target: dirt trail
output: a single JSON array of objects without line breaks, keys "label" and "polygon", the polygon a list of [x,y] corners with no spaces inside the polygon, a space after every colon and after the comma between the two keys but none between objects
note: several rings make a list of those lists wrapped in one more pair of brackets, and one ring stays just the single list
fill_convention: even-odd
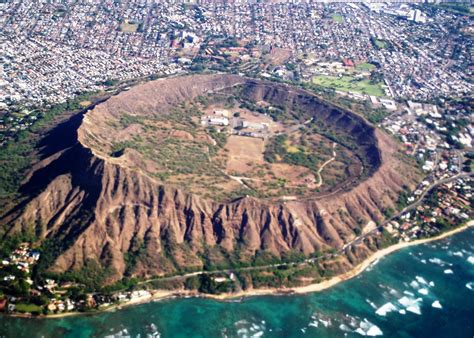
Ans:
[{"label": "dirt trail", "polygon": [[338,143],[333,143],[333,151],[332,153],[333,157],[328,160],[321,165],[317,172],[318,180],[317,186],[318,188],[322,186],[323,182],[323,179],[321,173],[325,166],[334,161],[336,157],[336,153],[335,148],[337,144]]}]

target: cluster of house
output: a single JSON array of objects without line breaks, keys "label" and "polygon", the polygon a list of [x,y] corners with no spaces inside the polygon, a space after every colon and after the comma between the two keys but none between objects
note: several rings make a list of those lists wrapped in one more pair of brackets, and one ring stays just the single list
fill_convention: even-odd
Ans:
[{"label": "cluster of house", "polygon": [[[27,107],[63,102],[81,92],[101,90],[107,80],[128,80],[156,74],[173,74],[193,63],[198,52],[201,57],[221,58],[237,64],[243,73],[258,70],[263,74],[292,79],[295,71],[303,78],[310,78],[315,73],[340,74],[358,63],[367,62],[377,65],[377,72],[383,73],[385,84],[385,96],[405,97],[425,99],[431,96],[470,93],[473,88],[466,75],[472,71],[466,66],[469,59],[468,40],[446,29],[450,26],[463,25],[459,15],[444,11],[427,12],[411,4],[395,5],[360,4],[356,3],[323,5],[314,2],[291,4],[284,2],[249,2],[232,4],[209,1],[201,1],[193,6],[184,6],[172,0],[154,3],[113,2],[106,6],[93,3],[6,2],[0,4],[2,30],[4,34],[0,37],[2,68],[0,75],[0,134],[20,132],[33,123],[37,116],[21,114],[4,114]],[[280,64],[289,60],[296,64],[294,71],[278,65],[269,73],[259,68],[260,62],[267,55],[273,55],[272,63]],[[240,46],[215,47],[215,36],[238,39]],[[394,107],[389,98],[369,98],[389,110]],[[356,99],[368,99],[365,95],[355,92],[346,94]],[[460,134],[459,142],[468,143],[470,139]],[[207,48],[198,49],[205,40]],[[368,76],[371,71],[361,72],[362,76]],[[418,18],[430,16],[425,22]],[[183,53],[183,49],[193,51],[189,54]],[[377,48],[374,41],[381,42]],[[278,56],[278,51],[287,51]]]},{"label": "cluster of house", "polygon": [[423,237],[433,236],[450,226],[458,225],[473,219],[474,213],[471,207],[470,202],[474,185],[474,180],[469,177],[464,178],[460,178],[454,181],[442,184],[432,191],[428,197],[414,209],[403,214],[397,219],[390,222],[386,228],[394,237],[399,238],[404,241],[408,241]]},{"label": "cluster of house", "polygon": [[[458,15],[442,11],[432,12],[429,22],[412,22],[382,11],[372,11],[362,4],[352,3],[343,6],[336,6],[334,10],[345,18],[343,23],[336,23],[326,20],[320,23],[320,27],[315,29],[319,34],[310,40],[314,43],[314,51],[305,50],[306,59],[313,59],[311,66],[302,65],[302,78],[310,78],[314,73],[314,64],[325,63],[332,61],[351,60],[355,63],[371,62],[379,66],[378,71],[383,72],[385,84],[389,87],[390,94],[396,97],[409,97],[415,99],[424,99],[439,95],[448,95],[453,92],[466,94],[472,91],[472,85],[467,82],[464,72],[471,72],[468,68],[469,52],[469,39],[461,36],[456,37],[446,27],[457,25]],[[410,5],[404,4],[401,8],[410,8],[409,12],[418,17],[421,12]],[[454,63],[461,67],[457,71],[453,71]],[[445,67],[447,61],[450,67]]]},{"label": "cluster of house", "polygon": [[[52,279],[46,279],[42,285],[35,285],[31,277],[32,268],[38,261],[40,257],[40,251],[31,248],[31,243],[25,242],[19,245],[8,257],[1,260],[0,273],[2,277],[0,282],[3,287],[7,287],[11,284],[23,281],[29,285],[29,294],[33,296],[39,296],[46,292],[51,295],[56,293],[57,283]],[[46,307],[49,311],[57,313],[58,312],[71,311],[75,309],[74,302],[67,298],[58,298],[51,296]],[[0,297],[0,311],[5,311],[12,313],[16,311],[16,307],[18,303],[23,303],[25,300],[18,296],[12,296],[7,294]],[[60,294],[66,292],[58,292]]]},{"label": "cluster of house", "polygon": [[363,2],[363,5],[370,10],[378,13],[382,13],[395,16],[404,18],[410,21],[413,21],[419,23],[424,23],[428,20],[426,14],[422,12],[419,8],[411,8],[408,4],[404,3],[393,3],[385,2],[387,3],[379,2]]},{"label": "cluster of house", "polygon": [[[67,312],[76,311],[93,308],[100,308],[129,301],[135,301],[145,299],[151,296],[150,292],[145,290],[119,292],[112,295],[105,295],[98,293],[88,294],[80,299],[73,299],[67,296],[68,289],[82,286],[76,283],[66,282],[59,284],[54,279],[46,279],[42,285],[35,285],[31,278],[31,272],[32,268],[38,261],[40,257],[40,252],[32,248],[30,243],[25,242],[20,244],[9,256],[0,261],[0,312],[5,311],[9,313],[13,313],[17,312],[17,304],[25,305],[28,300],[21,296],[4,294],[2,290],[7,290],[10,283],[16,283],[20,280],[24,280],[29,286],[28,293],[32,296],[36,296],[47,295],[48,299],[47,303],[41,307],[34,306],[36,312],[60,313]],[[26,312],[22,308],[20,312]],[[17,269],[10,269],[14,267]]]},{"label": "cluster of house", "polygon": [[[174,30],[172,18],[176,19],[180,10],[180,4],[148,6],[143,7],[130,2],[103,4],[88,2],[77,4],[67,3],[29,2],[0,3],[2,34],[0,41],[3,53],[1,57],[3,69],[0,76],[0,104],[42,104],[63,102],[80,92],[100,90],[102,83],[110,79],[119,80],[133,79],[154,74],[173,74],[180,65],[170,61],[176,56],[170,45],[170,37],[168,33]],[[194,33],[190,32],[184,37],[190,42]],[[149,24],[143,29],[143,23],[147,18]]]},{"label": "cluster of house", "polygon": [[104,83],[108,80],[129,80],[156,74],[173,74],[181,67],[175,63],[163,64],[167,58],[149,59],[133,56],[120,56],[97,50],[78,49],[68,45],[59,45],[54,42],[38,37],[25,39],[20,36],[14,36],[0,42],[3,46],[3,71],[0,76],[0,85],[2,89],[0,96],[0,109],[5,109],[13,105],[21,105],[25,106],[61,103],[79,93],[96,91],[104,89]]},{"label": "cluster of house", "polygon": [[[18,248],[14,250],[8,258],[2,258],[0,272],[2,268],[13,266],[15,267],[20,271],[26,274],[30,274],[32,266],[37,263],[40,257],[40,252],[31,248],[29,243],[21,243]],[[3,281],[13,281],[18,277],[12,273],[3,276]],[[26,282],[31,285],[33,282],[30,278],[26,278]]]},{"label": "cluster of house", "polygon": [[64,300],[60,299],[51,299],[50,303],[47,306],[48,311],[52,313],[57,313],[74,311],[76,307],[75,302],[67,298],[67,299]]},{"label": "cluster of house", "polygon": [[[459,24],[459,15],[437,10],[425,22],[426,12],[408,4],[396,6],[383,5],[379,9],[358,3],[325,5],[313,2],[291,4],[284,2],[244,2],[236,4],[223,2],[201,1],[193,6],[184,6],[178,2],[168,0],[141,4],[133,2],[112,2],[108,5],[91,2],[75,3],[23,2],[8,2],[0,4],[1,19],[3,35],[1,39],[3,68],[0,84],[10,100],[18,101],[25,100],[58,102],[80,91],[99,89],[97,84],[109,79],[128,79],[153,74],[171,72],[178,54],[177,48],[193,49],[199,47],[202,41],[215,36],[232,37],[252,45],[282,48],[292,51],[303,59],[312,57],[319,62],[346,60],[353,62],[375,61],[379,64],[392,91],[398,96],[417,96],[424,97],[434,94],[446,94],[453,91],[460,93],[473,89],[462,73],[469,58],[468,41],[444,28]],[[260,56],[259,50],[254,48],[228,47],[223,53],[246,55],[248,60]],[[374,48],[371,38],[389,42],[390,48]],[[400,15],[409,19],[400,21]]]},{"label": "cluster of house", "polygon": [[467,111],[463,112],[459,109],[453,109],[448,106],[441,111],[436,105],[416,102],[408,100],[406,105],[398,102],[398,111],[381,123],[381,126],[399,138],[402,142],[407,154],[415,156],[422,165],[423,170],[434,180],[461,171],[462,163],[462,151],[460,147],[469,148],[473,146],[474,130],[469,120],[470,118]]},{"label": "cluster of house", "polygon": [[111,294],[104,294],[98,293],[90,294],[87,299],[87,304],[89,308],[106,308],[110,306],[127,302],[135,302],[147,300],[152,297],[152,293],[147,290],[136,290],[134,291],[118,292]]}]

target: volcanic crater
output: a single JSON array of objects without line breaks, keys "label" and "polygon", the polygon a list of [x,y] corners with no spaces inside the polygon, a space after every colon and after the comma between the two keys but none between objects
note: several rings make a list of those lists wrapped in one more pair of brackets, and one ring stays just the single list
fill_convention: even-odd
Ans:
[{"label": "volcanic crater", "polygon": [[175,79],[160,82],[152,86],[145,85],[112,99],[87,114],[80,130],[80,142],[99,156],[127,168],[143,173],[161,184],[181,189],[187,192],[220,202],[227,202],[246,196],[272,200],[297,200],[303,198],[313,198],[348,189],[373,174],[382,163],[374,131],[362,118],[341,109],[324,104],[308,93],[285,86],[237,77],[221,76],[200,78],[197,83],[191,78],[182,83]]},{"label": "volcanic crater", "polygon": [[[292,251],[308,255],[341,247],[372,224],[384,221],[384,209],[394,208],[402,186],[411,187],[418,180],[409,164],[401,160],[397,145],[391,138],[365,121],[362,117],[323,101],[307,91],[286,85],[224,74],[186,76],[162,79],[142,84],[109,99],[86,113],[77,131],[77,142],[51,154],[33,167],[23,187],[26,200],[1,221],[9,225],[7,235],[21,231],[34,231],[41,240],[53,240],[60,247],[48,269],[57,272],[81,269],[91,260],[108,267],[111,282],[128,275],[147,277],[172,273],[192,268],[200,269],[208,262],[224,265],[234,261],[251,261],[257,254],[266,253],[278,258]],[[350,266],[367,256],[375,247],[363,246],[341,265]]]}]

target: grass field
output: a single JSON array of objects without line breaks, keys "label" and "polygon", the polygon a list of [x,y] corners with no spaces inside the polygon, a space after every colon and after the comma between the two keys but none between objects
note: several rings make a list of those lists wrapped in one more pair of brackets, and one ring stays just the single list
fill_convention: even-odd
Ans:
[{"label": "grass field", "polygon": [[331,76],[320,75],[313,77],[312,82],[317,85],[328,88],[332,88],[336,90],[347,92],[355,92],[375,96],[383,96],[384,92],[381,83],[371,84],[369,79],[362,79],[360,80],[350,76],[345,76],[337,77]]},{"label": "grass field", "polygon": [[120,30],[123,32],[129,33],[133,33],[137,31],[138,27],[138,24],[132,23],[130,23],[126,21],[124,21],[124,22],[120,24]]},{"label": "grass field", "polygon": [[344,21],[344,19],[342,15],[338,14],[334,14],[332,17],[333,21],[337,23],[343,23]]},{"label": "grass field", "polygon": [[15,307],[16,311],[23,313],[41,312],[41,310],[42,310],[40,306],[33,304],[28,304],[20,303],[15,305],[17,306]]},{"label": "grass field", "polygon": [[374,39],[374,42],[376,46],[380,49],[384,49],[388,47],[387,41],[386,43],[384,40]]},{"label": "grass field", "polygon": [[368,63],[361,63],[356,65],[356,69],[362,71],[370,71],[376,68],[375,65]]}]

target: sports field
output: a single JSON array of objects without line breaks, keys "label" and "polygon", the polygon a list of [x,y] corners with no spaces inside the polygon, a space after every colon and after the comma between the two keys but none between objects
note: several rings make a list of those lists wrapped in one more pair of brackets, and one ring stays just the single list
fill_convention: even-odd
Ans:
[{"label": "sports field", "polygon": [[382,83],[371,83],[369,79],[358,79],[354,77],[350,76],[343,76],[339,77],[322,75],[318,75],[313,77],[312,82],[317,85],[328,88],[332,88],[339,91],[349,92],[355,92],[375,96],[384,96],[384,91],[382,87]]}]

